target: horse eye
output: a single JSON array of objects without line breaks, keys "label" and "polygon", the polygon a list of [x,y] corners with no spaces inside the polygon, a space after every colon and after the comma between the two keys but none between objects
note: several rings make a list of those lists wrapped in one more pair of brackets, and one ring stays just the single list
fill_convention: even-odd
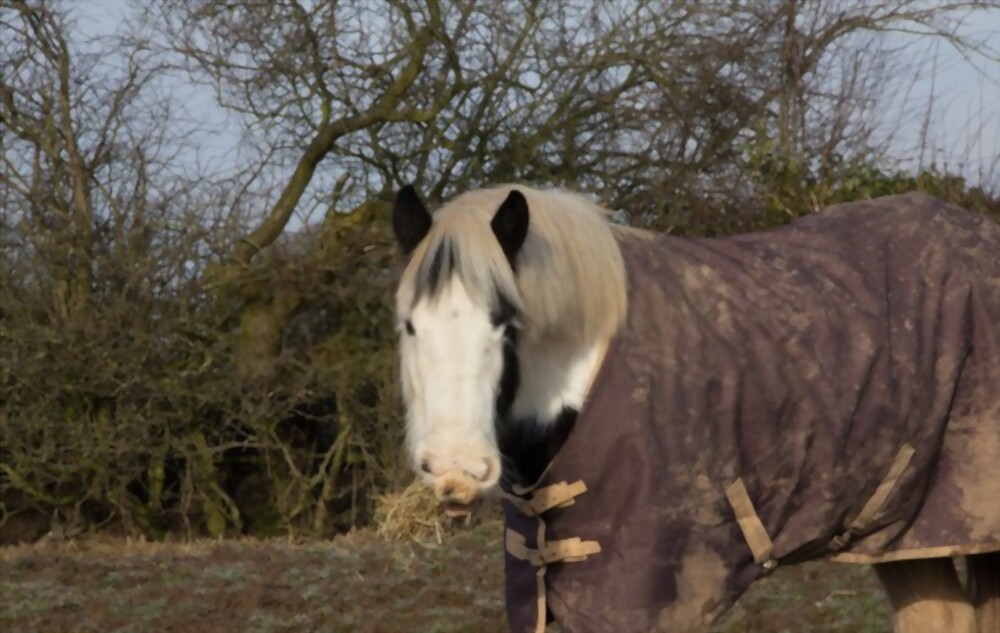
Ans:
[{"label": "horse eye", "polygon": [[415,335],[415,330],[410,320],[406,320],[405,323],[405,327],[406,331],[410,336]]}]

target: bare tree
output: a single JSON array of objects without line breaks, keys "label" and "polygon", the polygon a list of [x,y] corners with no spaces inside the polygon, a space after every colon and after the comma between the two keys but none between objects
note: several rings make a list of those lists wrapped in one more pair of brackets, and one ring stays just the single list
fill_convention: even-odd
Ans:
[{"label": "bare tree", "polygon": [[910,68],[905,58],[911,51],[886,39],[885,34],[908,33],[922,35],[919,45],[927,46],[938,40],[988,63],[1000,61],[1000,49],[961,34],[962,21],[994,18],[1000,15],[1000,2],[930,2],[923,0],[897,0],[875,3],[841,0],[818,2],[814,0],[783,0],[758,5],[758,10],[782,15],[782,27],[775,51],[782,88],[777,100],[777,136],[783,152],[801,157],[808,151],[816,149],[827,154],[850,136],[870,137],[874,132],[871,121],[858,120],[874,108],[888,104],[891,91],[903,88]]},{"label": "bare tree", "polygon": [[66,252],[52,255],[58,258],[64,295],[61,299],[66,312],[79,310],[87,300],[92,282],[92,260],[94,214],[90,195],[91,175],[104,159],[103,151],[85,155],[78,142],[82,123],[75,118],[74,99],[78,97],[69,51],[57,16],[41,5],[33,6],[26,2],[4,2],[0,7],[7,51],[0,87],[0,123],[6,128],[3,169],[0,173],[0,184],[7,189],[8,210],[19,207],[10,194],[16,194],[27,204],[21,207],[23,220],[46,226],[46,232],[60,234],[60,245],[69,246]]},{"label": "bare tree", "polygon": [[[292,174],[258,228],[236,251],[236,259],[243,262],[278,236],[298,203],[327,210],[327,221],[336,223],[342,212],[368,205],[405,180],[419,180],[433,200],[476,182],[515,179],[573,183],[596,190],[627,191],[654,172],[691,157],[683,133],[663,139],[674,130],[686,130],[688,135],[709,136],[698,158],[704,165],[726,149],[713,136],[732,138],[754,110],[733,79],[713,72],[726,62],[751,69],[750,43],[757,16],[748,14],[692,38],[687,31],[695,19],[707,25],[714,10],[694,3],[612,2],[594,4],[559,1],[410,3],[361,1],[216,5],[210,2],[162,5],[145,15],[195,79],[218,87],[219,103],[245,117],[248,131],[263,148],[262,159],[275,166],[291,160]],[[331,154],[329,191],[303,202],[319,160]],[[653,120],[665,112],[650,106],[656,101],[673,105],[675,121]],[[650,141],[672,152],[647,154]]]},{"label": "bare tree", "polygon": [[[110,515],[151,529],[163,498],[162,472],[167,454],[189,456],[192,464],[212,460],[196,439],[216,451],[227,428],[208,435],[190,422],[204,395],[197,392],[219,338],[198,322],[210,300],[200,289],[204,265],[229,247],[213,236],[238,219],[202,214],[204,193],[172,163],[177,139],[172,136],[170,103],[158,90],[159,67],[136,49],[74,45],[67,5],[57,2],[0,0],[0,200],[3,204],[0,230],[0,436],[0,527],[17,513],[45,509],[54,523],[78,526],[107,521]],[[207,515],[225,508],[208,475],[191,470],[189,504],[203,503]]]},{"label": "bare tree", "polygon": [[[828,162],[850,155],[878,154],[874,119],[904,61],[881,40],[881,34],[895,30],[922,32],[973,52],[990,53],[958,36],[959,19],[971,12],[998,16],[996,2],[935,3],[919,0],[885,2],[786,0],[758,3],[700,2],[544,2],[388,1],[244,3],[217,4],[207,1],[183,4],[161,3],[145,15],[194,79],[217,87],[220,104],[241,115],[270,168],[287,164],[291,174],[258,227],[234,253],[241,263],[278,237],[296,209],[306,217],[319,209],[329,223],[340,223],[351,209],[367,209],[406,179],[419,182],[432,200],[477,183],[514,179],[571,185],[594,192],[609,206],[660,219],[664,194],[698,183],[705,194],[737,195],[732,179],[744,165],[747,143],[771,137],[783,159],[817,157]],[[320,160],[327,157],[327,177],[310,186]]]}]

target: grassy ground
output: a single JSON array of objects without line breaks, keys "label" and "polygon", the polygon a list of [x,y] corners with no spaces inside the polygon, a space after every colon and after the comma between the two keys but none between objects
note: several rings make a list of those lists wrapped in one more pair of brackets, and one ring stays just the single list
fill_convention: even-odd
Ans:
[{"label": "grassy ground", "polygon": [[[326,542],[295,544],[278,541],[239,541],[187,544],[141,544],[105,541],[0,549],[0,632],[143,632],[349,632],[505,633],[500,525],[492,521],[448,536],[442,544],[392,543],[365,531]],[[872,572],[864,567],[818,563],[779,570],[774,576],[758,583],[713,630],[718,633],[756,632],[765,633],[888,633],[888,614]]]}]

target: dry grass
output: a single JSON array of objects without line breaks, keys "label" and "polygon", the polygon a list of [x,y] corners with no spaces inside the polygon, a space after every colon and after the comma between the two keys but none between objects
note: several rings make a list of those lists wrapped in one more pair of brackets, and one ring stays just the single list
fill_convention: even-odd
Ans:
[{"label": "dry grass", "polygon": [[409,540],[424,541],[433,537],[438,543],[442,542],[447,517],[441,514],[438,503],[430,489],[420,481],[416,480],[400,492],[385,493],[377,498],[374,519],[377,535],[391,541],[402,541]]},{"label": "dry grass", "polygon": [[466,517],[452,518],[443,513],[430,488],[416,480],[401,492],[384,494],[377,498],[374,519],[376,535],[389,541],[398,542],[414,541],[421,542],[436,541],[439,545],[443,543],[446,534],[501,518],[499,502],[485,501],[474,514]]}]

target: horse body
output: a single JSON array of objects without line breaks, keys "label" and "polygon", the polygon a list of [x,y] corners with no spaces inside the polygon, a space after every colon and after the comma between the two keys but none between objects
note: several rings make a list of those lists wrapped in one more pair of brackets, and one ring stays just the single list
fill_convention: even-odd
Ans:
[{"label": "horse body", "polygon": [[[507,470],[521,477],[504,477],[507,599],[512,632],[540,630],[551,616],[567,631],[702,631],[756,579],[779,565],[820,558],[876,565],[896,612],[895,628],[906,633],[939,630],[975,633],[977,605],[981,632],[999,630],[996,558],[986,552],[1000,551],[1000,283],[1000,226],[920,194],[833,207],[777,230],[722,239],[692,240],[607,228],[620,263],[627,310],[587,317],[606,326],[560,332],[554,319],[538,330],[523,295],[512,298],[523,320],[503,327],[517,353],[491,374],[497,414],[486,423]],[[572,280],[559,271],[559,227],[545,226],[545,197],[530,192],[527,201],[539,228],[529,257],[496,236],[519,283],[535,283],[547,273],[585,293],[587,276]],[[946,557],[970,554],[970,599]],[[583,300],[558,317],[571,324],[593,306]],[[512,361],[521,375],[536,375],[526,390],[508,376]],[[483,207],[489,215],[511,194],[509,186]],[[557,350],[578,362],[541,364]]]}]

